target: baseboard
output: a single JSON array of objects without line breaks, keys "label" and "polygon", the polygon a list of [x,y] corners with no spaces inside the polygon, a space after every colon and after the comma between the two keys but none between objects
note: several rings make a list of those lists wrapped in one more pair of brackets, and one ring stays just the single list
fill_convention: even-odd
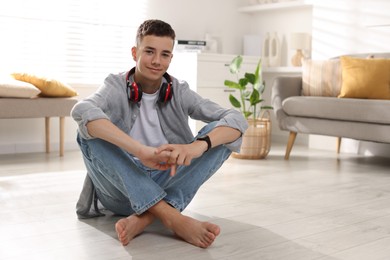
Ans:
[{"label": "baseboard", "polygon": [[[43,143],[21,143],[17,144],[0,144],[0,155],[3,154],[11,154],[28,153],[32,153],[45,152],[45,144]],[[65,151],[78,150],[79,148],[76,142],[65,142],[64,145],[64,149]],[[58,153],[59,151],[59,143],[57,142],[52,142],[50,146],[50,152],[53,153]]]}]

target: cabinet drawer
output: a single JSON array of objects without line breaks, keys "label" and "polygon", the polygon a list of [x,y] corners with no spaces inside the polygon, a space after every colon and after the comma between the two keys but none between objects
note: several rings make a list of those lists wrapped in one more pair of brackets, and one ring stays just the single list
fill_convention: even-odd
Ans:
[{"label": "cabinet drawer", "polygon": [[[203,86],[215,86],[224,87],[224,81],[227,80],[237,81],[238,80],[236,75],[230,73],[229,66],[231,61],[221,62],[205,62],[199,61],[198,66],[198,73],[197,77],[198,87]],[[257,63],[249,62],[245,63],[245,60],[240,69],[239,78],[242,78],[246,72],[254,73],[257,65]]]},{"label": "cabinet drawer", "polygon": [[235,76],[231,74],[229,70],[229,64],[227,61],[226,63],[220,62],[199,62],[198,65],[198,73],[197,78],[198,82],[198,86],[218,86],[223,87],[224,85],[224,80],[227,79],[233,80]]},{"label": "cabinet drawer", "polygon": [[232,108],[232,106],[230,103],[229,99],[229,95],[232,94],[237,97],[238,95],[238,90],[220,87],[199,87],[197,92],[204,98],[206,98],[216,103],[225,108]]}]

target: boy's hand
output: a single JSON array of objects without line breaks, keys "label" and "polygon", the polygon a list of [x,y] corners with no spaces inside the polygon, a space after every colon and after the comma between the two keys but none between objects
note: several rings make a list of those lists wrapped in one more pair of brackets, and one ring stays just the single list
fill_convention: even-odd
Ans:
[{"label": "boy's hand", "polygon": [[170,158],[171,153],[169,151],[157,152],[157,148],[147,146],[143,146],[140,150],[137,156],[144,165],[150,168],[156,169],[159,170],[166,170],[170,168],[171,168],[171,166],[168,162]]},{"label": "boy's hand", "polygon": [[192,159],[200,157],[207,149],[207,143],[203,141],[196,141],[189,144],[165,144],[157,148],[156,153],[158,155],[165,155],[169,154],[169,157],[167,161],[166,160],[167,164],[171,166],[171,171],[170,175],[173,176],[176,174],[176,165],[184,165],[189,166],[192,160]]}]

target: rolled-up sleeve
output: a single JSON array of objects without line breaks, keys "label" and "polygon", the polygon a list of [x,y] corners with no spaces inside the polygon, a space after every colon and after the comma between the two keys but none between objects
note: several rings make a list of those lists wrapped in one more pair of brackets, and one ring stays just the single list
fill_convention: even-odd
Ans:
[{"label": "rolled-up sleeve", "polygon": [[[221,126],[228,126],[235,129],[239,130],[243,135],[248,127],[248,123],[247,122],[242,115],[238,111],[234,111],[239,113],[238,114],[237,116],[235,113],[228,116],[219,120],[216,126],[216,127]],[[226,147],[235,152],[239,152],[241,147],[242,141],[242,134],[241,136],[241,137],[230,143],[225,144]]]},{"label": "rolled-up sleeve", "polygon": [[88,133],[87,124],[88,122],[93,121],[99,119],[109,119],[107,115],[103,112],[101,108],[94,106],[91,102],[87,100],[84,100],[79,102],[74,106],[72,110],[71,115],[78,125],[80,135],[85,139],[92,139],[93,137]]},{"label": "rolled-up sleeve", "polygon": [[[184,103],[192,104],[194,109],[190,111],[190,116],[195,119],[200,120],[207,123],[217,121],[216,127],[221,126],[227,126],[239,130],[243,135],[248,127],[247,121],[240,112],[234,109],[230,108],[224,108],[212,101],[203,98],[196,93],[189,91],[184,95]],[[236,140],[232,142],[224,145],[234,152],[239,152],[242,141],[241,137]]]},{"label": "rolled-up sleeve", "polygon": [[79,134],[85,139],[91,139],[93,138],[88,132],[87,126],[88,122],[93,121],[99,119],[107,119],[112,121],[112,114],[116,112],[110,106],[109,100],[118,100],[118,98],[121,94],[123,97],[124,90],[121,89],[122,83],[120,77],[112,77],[110,74],[105,80],[103,85],[92,95],[78,102],[73,108],[70,114],[77,123],[79,127]]}]

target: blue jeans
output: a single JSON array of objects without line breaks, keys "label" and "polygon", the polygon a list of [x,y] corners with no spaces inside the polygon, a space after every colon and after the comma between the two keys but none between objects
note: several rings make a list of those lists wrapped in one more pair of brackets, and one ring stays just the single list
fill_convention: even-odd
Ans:
[{"label": "blue jeans", "polygon": [[[149,168],[145,166],[132,155],[117,146],[98,138],[87,140],[78,136],[77,140],[79,144],[88,173],[96,189],[96,193],[99,200],[104,207],[116,214],[122,215],[141,214],[156,204],[162,199],[178,210],[182,212],[191,201],[202,184],[210,178],[221,166],[231,153],[231,151],[223,145],[218,146],[211,149],[200,157],[192,160],[191,165],[187,166],[178,166],[176,175],[172,177],[169,174],[170,170],[162,171]],[[198,136],[204,135],[214,129],[215,123],[211,123],[202,128]]]}]

